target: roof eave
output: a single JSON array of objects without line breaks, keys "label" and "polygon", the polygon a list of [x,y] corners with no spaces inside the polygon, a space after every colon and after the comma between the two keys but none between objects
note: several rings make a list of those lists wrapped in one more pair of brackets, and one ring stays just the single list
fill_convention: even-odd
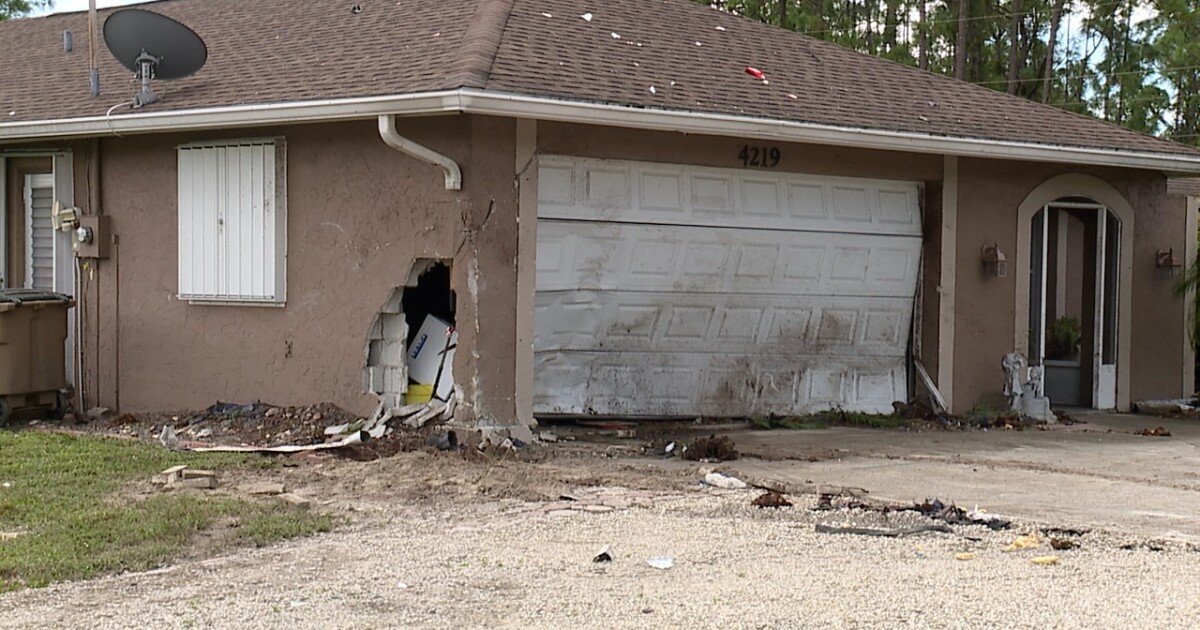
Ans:
[{"label": "roof eave", "polygon": [[251,105],[40,121],[0,123],[0,144],[110,135],[304,123],[371,118],[382,114],[415,115],[466,113],[664,131],[955,156],[1122,167],[1181,173],[1200,173],[1200,155],[1141,152],[991,140],[815,124],[719,114],[645,108],[540,97],[470,88],[391,96]]}]

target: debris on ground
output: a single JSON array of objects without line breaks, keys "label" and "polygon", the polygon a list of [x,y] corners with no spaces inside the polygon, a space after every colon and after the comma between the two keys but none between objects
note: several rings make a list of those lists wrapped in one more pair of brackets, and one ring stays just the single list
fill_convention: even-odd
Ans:
[{"label": "debris on ground", "polygon": [[703,482],[710,486],[723,489],[746,489],[749,485],[737,478],[717,472],[709,472],[704,477]]},{"label": "debris on ground", "polygon": [[605,545],[593,558],[593,562],[598,563],[612,562],[615,558],[612,550],[611,545]]},{"label": "debris on ground", "polygon": [[254,495],[281,495],[287,492],[286,484],[275,482],[264,481],[245,484],[237,488],[244,493]]},{"label": "debris on ground", "polygon": [[1193,395],[1192,397],[1178,399],[1137,401],[1133,406],[1133,412],[1140,414],[1171,418],[1180,417],[1193,417],[1200,416],[1200,395]]},{"label": "debris on ground", "polygon": [[1091,532],[1091,529],[1081,528],[1051,527],[1042,527],[1040,529],[1041,533],[1047,536],[1058,536],[1081,537]]},{"label": "debris on ground", "polygon": [[1134,433],[1137,435],[1151,437],[1171,437],[1171,432],[1162,426],[1154,428],[1146,428]]},{"label": "debris on ground", "polygon": [[656,569],[665,570],[672,568],[674,564],[674,558],[663,556],[661,557],[654,557],[647,560],[647,564],[651,567]]},{"label": "debris on ground", "polygon": [[1049,566],[1056,565],[1059,561],[1059,556],[1055,555],[1050,555],[1048,556],[1040,556],[1032,558],[1031,561],[1034,564],[1044,566]]},{"label": "debris on ground", "polygon": [[793,504],[778,492],[768,491],[759,496],[752,501],[752,505],[761,508],[780,508],[793,506]]},{"label": "debris on ground", "polygon": [[192,469],[183,464],[169,468],[154,476],[151,480],[153,484],[162,486],[166,489],[186,488],[209,489],[214,489],[218,486],[217,473],[213,471]]},{"label": "debris on ground", "polygon": [[1056,550],[1070,550],[1079,548],[1079,543],[1075,541],[1059,538],[1051,538],[1050,543],[1051,547]]},{"label": "debris on ground", "polygon": [[447,451],[456,450],[459,445],[457,434],[454,430],[446,430],[448,431],[431,434],[426,440],[426,445],[433,447],[440,451]]},{"label": "debris on ground", "polygon": [[[288,407],[279,407],[260,402],[244,404],[219,402],[205,409],[180,413],[127,413],[119,416],[103,415],[94,417],[90,426],[94,430],[140,436],[144,438],[158,437],[165,447],[173,449],[198,441],[216,445],[256,445],[260,446],[307,445],[324,443],[331,436],[353,433],[362,427],[365,420],[330,403]],[[331,427],[339,429],[337,433],[326,434]]]},{"label": "debris on ground", "polygon": [[298,508],[305,509],[309,508],[311,505],[311,500],[305,497],[300,496],[293,493],[286,493],[284,494],[278,495],[278,498]]},{"label": "debris on ground", "polygon": [[683,452],[683,458],[692,461],[713,461],[718,462],[729,461],[738,459],[739,454],[735,447],[733,440],[726,436],[718,436],[712,435],[708,437],[699,437],[692,441]]},{"label": "debris on ground", "polygon": [[848,534],[895,538],[930,532],[945,533],[955,533],[953,529],[946,525],[935,524],[893,529],[879,529],[852,527],[841,527],[818,524],[814,527],[817,533],[840,534]]},{"label": "debris on ground", "polygon": [[959,561],[967,561],[972,560],[976,558],[976,553],[968,552],[955,553],[955,559]]},{"label": "debris on ground", "polygon": [[983,512],[977,509],[970,511],[963,510],[952,503],[946,504],[937,498],[914,504],[912,509],[932,519],[954,524],[966,524],[983,525],[994,531],[1008,529],[1011,525],[1011,521],[999,517],[995,515]]},{"label": "debris on ground", "polygon": [[1040,538],[1035,534],[1024,535],[1019,536],[1002,550],[1006,552],[1010,552],[1039,547],[1041,543]]}]

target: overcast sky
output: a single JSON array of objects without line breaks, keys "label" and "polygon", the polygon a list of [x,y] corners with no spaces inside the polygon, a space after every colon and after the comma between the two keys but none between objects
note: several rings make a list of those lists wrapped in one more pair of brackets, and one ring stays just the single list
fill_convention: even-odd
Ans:
[{"label": "overcast sky", "polygon": [[[49,11],[36,12],[35,14],[80,11],[88,9],[88,0],[55,0],[53,8]],[[98,0],[97,3],[98,8],[135,4],[147,1],[148,0]]]}]

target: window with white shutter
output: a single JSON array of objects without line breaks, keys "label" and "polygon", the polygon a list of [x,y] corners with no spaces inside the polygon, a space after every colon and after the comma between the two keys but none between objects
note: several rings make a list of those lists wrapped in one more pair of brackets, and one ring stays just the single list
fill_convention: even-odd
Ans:
[{"label": "window with white shutter", "polygon": [[51,219],[54,197],[54,176],[49,174],[43,175],[27,175],[24,192],[26,212],[26,288],[50,291],[55,290],[55,241],[56,233],[53,228]]},{"label": "window with white shutter", "polygon": [[275,138],[182,145],[178,148],[179,198],[178,216],[179,298],[196,303],[234,303],[282,305],[286,297],[286,187],[284,142]]}]

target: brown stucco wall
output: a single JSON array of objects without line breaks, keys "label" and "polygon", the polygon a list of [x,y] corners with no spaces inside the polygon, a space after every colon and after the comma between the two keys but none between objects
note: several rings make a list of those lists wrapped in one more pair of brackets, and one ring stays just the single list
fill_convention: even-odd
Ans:
[{"label": "brown stucco wall", "polygon": [[1181,396],[1184,378],[1179,367],[1183,359],[1182,301],[1173,294],[1171,281],[1158,278],[1153,256],[1156,249],[1173,247],[1182,252],[1185,246],[1185,199],[1166,195],[1166,177],[1156,172],[973,159],[961,159],[960,166],[956,314],[955,373],[956,411],[966,411],[977,403],[998,404],[1003,381],[1000,359],[1014,348],[1017,262],[1012,261],[1013,272],[1006,278],[985,278],[980,260],[981,247],[994,242],[1011,257],[1017,252],[1017,238],[1028,238],[1027,234],[1018,235],[1016,207],[1040,184],[1059,174],[1078,173],[1096,176],[1113,186],[1134,207],[1134,246],[1132,280],[1132,338],[1130,395],[1133,400]]},{"label": "brown stucco wall", "polygon": [[[456,355],[455,374],[479,418],[508,424],[515,417],[511,362],[515,341],[516,192],[513,185],[514,124],[511,120],[459,116],[400,121],[400,133],[458,160],[465,174],[462,192],[446,191],[441,170],[392,150],[381,141],[374,121],[202,133],[102,139],[100,211],[110,216],[117,241],[111,258],[84,272],[85,382],[88,404],[132,410],[197,408],[222,400],[301,404],[330,401],[361,414],[372,410],[376,400],[362,391],[365,339],[373,319],[393,289],[404,284],[415,258],[454,259],[452,282],[457,293],[460,348]],[[285,308],[191,305],[177,299],[177,145],[198,139],[280,136],[286,139],[288,236],[287,303]],[[77,181],[84,186],[87,145],[76,150]],[[81,205],[88,195],[77,188]]]},{"label": "brown stucco wall", "polygon": [[[392,289],[404,283],[415,258],[453,258],[460,342],[454,373],[483,421],[511,422],[516,416],[517,294],[518,228],[515,121],[484,117],[446,117],[401,121],[401,133],[459,160],[464,172],[464,191],[445,191],[440,170],[393,151],[380,142],[374,121],[206,133],[106,138],[100,141],[100,210],[111,217],[116,239],[112,260],[85,263],[81,307],[85,361],[83,385],[89,404],[132,410],[195,408],[218,399],[296,404],[331,401],[360,413],[370,412],[375,400],[361,391],[365,338],[372,319]],[[1156,172],[964,159],[959,164],[954,370],[956,411],[965,411],[980,401],[996,403],[1001,383],[1000,357],[1012,350],[1016,307],[1014,273],[1003,279],[984,278],[979,260],[982,245],[995,242],[1011,257],[1017,251],[1017,208],[1035,186],[1060,173],[1086,173],[1110,182],[1134,206],[1132,399],[1174,396],[1183,392],[1182,302],[1173,296],[1170,282],[1158,279],[1152,255],[1159,248],[1185,248],[1184,198],[1166,196],[1166,179]],[[286,138],[288,167],[288,305],[284,308],[193,306],[176,299],[176,145],[197,139],[278,136]],[[769,142],[783,149],[780,171],[923,182],[926,246],[923,271],[920,348],[927,369],[937,377],[942,156]],[[537,153],[742,168],[738,155],[746,140],[541,122],[536,131]],[[92,143],[76,142],[75,151],[76,201],[92,213],[87,180]]]}]

